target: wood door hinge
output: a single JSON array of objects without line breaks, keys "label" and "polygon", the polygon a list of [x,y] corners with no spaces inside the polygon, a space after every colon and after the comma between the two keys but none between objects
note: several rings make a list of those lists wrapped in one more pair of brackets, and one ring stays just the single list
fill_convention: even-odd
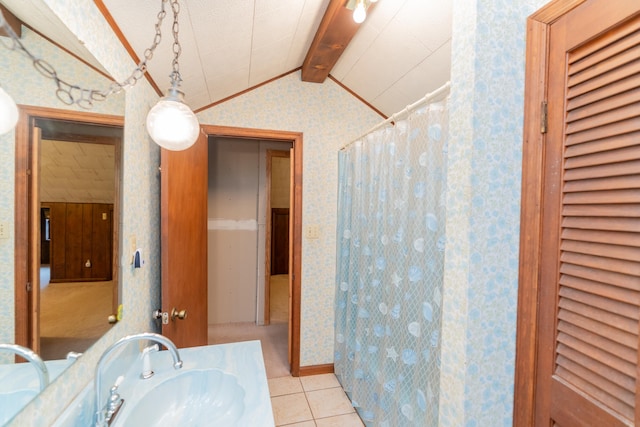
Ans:
[{"label": "wood door hinge", "polygon": [[31,282],[27,282],[26,285],[26,292],[31,292],[32,290],[32,284]]},{"label": "wood door hinge", "polygon": [[543,134],[547,133],[548,123],[548,106],[546,101],[542,101],[541,104],[541,126],[540,130],[542,134]]}]

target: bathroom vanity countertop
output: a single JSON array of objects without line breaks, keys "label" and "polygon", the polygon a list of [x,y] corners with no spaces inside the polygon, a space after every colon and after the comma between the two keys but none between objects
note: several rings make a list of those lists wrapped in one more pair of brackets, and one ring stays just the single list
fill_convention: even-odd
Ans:
[{"label": "bathroom vanity countertop", "polygon": [[[34,365],[30,363],[13,363],[0,365],[0,425],[4,425],[7,422],[37,395],[40,390],[40,383],[39,376]],[[64,359],[62,360],[45,361],[45,365],[47,368],[50,383],[54,381],[69,365],[70,361]]]},{"label": "bathroom vanity countertop", "polygon": [[[149,353],[152,370],[156,373],[148,380],[139,379],[142,369],[142,356],[136,357],[133,362],[127,363],[127,371],[120,373],[125,376],[117,391],[125,401],[112,426],[127,425],[127,417],[131,411],[150,389],[175,376],[190,370],[216,369],[235,376],[239,385],[244,389],[244,412],[235,425],[239,427],[274,427],[274,420],[260,341],[247,341],[236,343],[212,345],[177,349],[184,364],[180,370],[173,369],[173,361],[168,351],[153,352]],[[94,413],[94,389],[92,380],[54,423],[54,427],[85,427],[92,424]],[[162,403],[158,402],[157,411],[163,411]],[[115,356],[112,364],[118,364],[118,356]],[[113,384],[104,384],[107,388]]]},{"label": "bathroom vanity countertop", "polygon": [[[173,361],[168,351],[154,352],[150,354],[151,367],[155,373],[153,377],[147,380],[140,379],[141,363],[135,363],[120,386],[120,394],[127,404],[127,395],[136,396],[146,388],[156,383],[164,381],[172,375],[186,372],[190,370],[216,369],[235,376],[239,385],[244,389],[244,413],[237,421],[237,426],[268,427],[274,427],[274,421],[260,341],[247,341],[238,343],[222,344],[178,349],[183,365],[181,369],[174,370]],[[126,417],[127,408],[123,408],[121,416]]]},{"label": "bathroom vanity countertop", "polygon": [[[18,390],[32,389],[37,391],[40,387],[39,377],[36,368],[33,364],[25,362],[26,363],[20,363],[0,364],[0,394],[9,393]],[[49,383],[53,382],[72,362],[65,359],[53,360],[44,362],[49,374]]]}]

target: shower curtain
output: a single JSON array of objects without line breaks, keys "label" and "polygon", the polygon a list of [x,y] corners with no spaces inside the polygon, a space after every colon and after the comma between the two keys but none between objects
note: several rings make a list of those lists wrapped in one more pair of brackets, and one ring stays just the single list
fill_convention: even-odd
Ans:
[{"label": "shower curtain", "polygon": [[406,119],[362,137],[339,153],[339,184],[338,207],[335,348],[335,373],[366,426],[436,426],[438,422],[440,337],[445,231],[446,154],[448,131],[447,100],[416,108]]}]

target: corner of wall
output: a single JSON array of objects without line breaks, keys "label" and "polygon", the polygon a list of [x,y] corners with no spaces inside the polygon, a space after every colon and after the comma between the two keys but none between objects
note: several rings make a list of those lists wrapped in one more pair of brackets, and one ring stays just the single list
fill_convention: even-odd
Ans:
[{"label": "corner of wall", "polygon": [[512,420],[519,237],[519,222],[525,37],[527,17],[546,1],[540,0],[454,0],[451,93],[449,164],[447,204],[447,238],[443,316],[443,333],[440,414],[440,426],[473,425],[511,425]]}]

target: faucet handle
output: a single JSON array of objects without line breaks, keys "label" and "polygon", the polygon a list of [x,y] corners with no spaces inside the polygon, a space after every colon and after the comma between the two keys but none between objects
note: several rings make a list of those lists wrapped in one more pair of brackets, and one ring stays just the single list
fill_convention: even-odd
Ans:
[{"label": "faucet handle", "polygon": [[153,369],[152,371],[150,360],[149,353],[159,351],[159,346],[157,343],[142,349],[142,372],[139,378],[146,379],[151,378],[154,374]]},{"label": "faucet handle", "polygon": [[118,390],[117,386],[114,385],[110,390],[110,396],[108,402],[107,408],[108,412],[113,412],[119,405],[121,399],[119,394],[117,390]]},{"label": "faucet handle", "polygon": [[106,406],[105,421],[108,426],[114,418],[117,413],[124,402],[124,401],[120,396],[118,392],[118,388],[124,378],[122,375],[117,378],[115,383],[110,389],[110,395]]}]

